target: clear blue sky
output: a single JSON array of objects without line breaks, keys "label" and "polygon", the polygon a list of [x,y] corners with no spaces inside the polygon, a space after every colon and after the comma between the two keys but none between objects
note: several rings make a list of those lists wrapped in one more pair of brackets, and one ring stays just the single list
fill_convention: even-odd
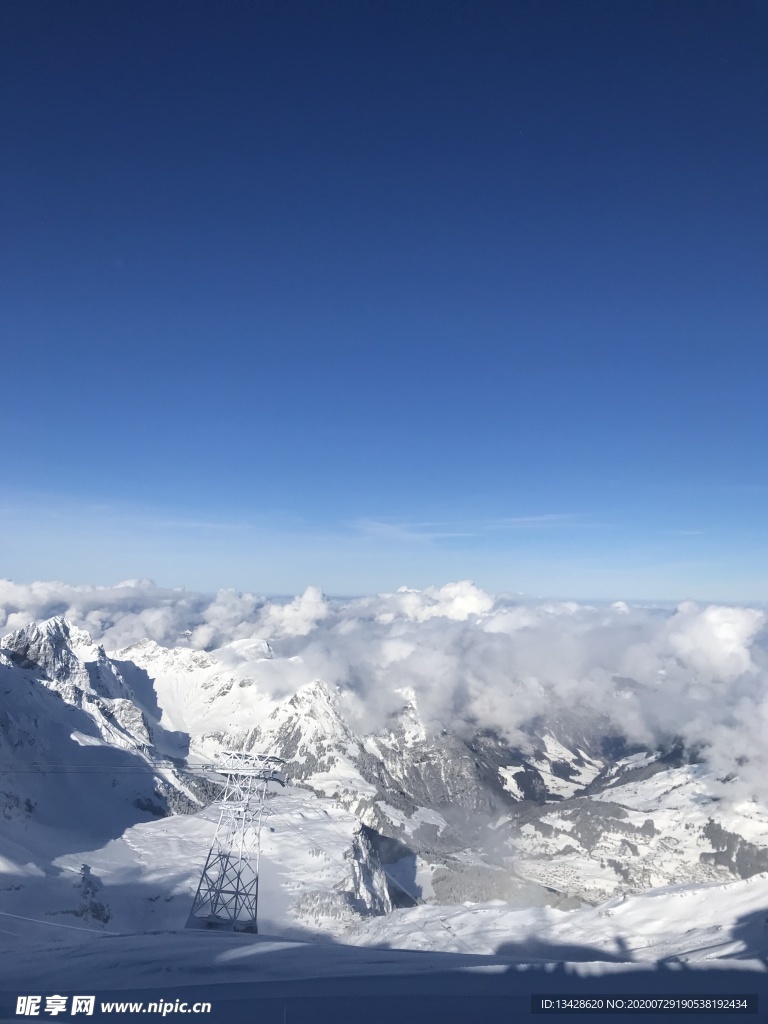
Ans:
[{"label": "clear blue sky", "polygon": [[768,6],[761,0],[316,0],[55,0],[8,0],[0,6],[1,131],[0,318],[2,345],[3,494],[0,503],[0,575],[98,583],[149,576],[166,585],[291,593],[313,582],[331,593],[355,593],[469,577],[489,589],[581,597],[768,599],[767,440],[768,326]]}]

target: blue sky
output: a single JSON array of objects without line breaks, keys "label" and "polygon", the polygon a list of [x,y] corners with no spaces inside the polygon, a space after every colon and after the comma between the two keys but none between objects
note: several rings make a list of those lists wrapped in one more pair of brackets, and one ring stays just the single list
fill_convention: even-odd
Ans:
[{"label": "blue sky", "polygon": [[348,594],[472,578],[489,590],[568,596],[767,600],[766,469],[768,110],[768,7],[753,1],[586,0],[309,2],[31,0],[0,10],[3,159],[0,163],[0,330],[2,334],[4,467],[0,514],[0,575],[95,584],[148,576],[165,585],[289,593],[311,584]]}]

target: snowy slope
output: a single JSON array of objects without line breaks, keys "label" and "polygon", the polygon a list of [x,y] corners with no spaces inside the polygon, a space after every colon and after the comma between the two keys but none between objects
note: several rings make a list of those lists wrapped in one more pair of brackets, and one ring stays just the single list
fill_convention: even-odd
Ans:
[{"label": "snowy slope", "polygon": [[[184,929],[204,861],[214,835],[218,813],[213,806],[208,811],[133,825],[101,847],[90,848],[82,842],[77,849],[53,857],[50,862],[18,864],[7,859],[3,862],[0,911],[62,926],[82,926],[106,932],[141,932],[158,928]],[[385,879],[357,820],[337,806],[323,805],[309,793],[291,789],[271,795],[262,841],[259,916],[262,930],[295,937],[314,937],[341,933],[362,915],[386,914],[391,908]],[[23,936],[46,934],[45,926],[8,918],[1,926]]]},{"label": "snowy slope", "polygon": [[0,807],[2,814],[0,856],[13,864],[35,863],[41,871],[53,854],[78,847],[84,835],[97,842],[116,837],[133,824],[168,813],[170,800],[195,807],[194,798],[172,770],[156,768],[151,759],[155,726],[100,648],[59,620],[5,637],[0,655]]},{"label": "snowy slope", "polygon": [[269,644],[261,641],[236,641],[215,652],[198,651],[187,648],[165,648],[151,640],[143,640],[136,644],[112,654],[111,658],[126,679],[151,696],[159,719],[168,729],[181,731],[191,737],[197,750],[216,753],[216,744],[205,743],[209,734],[247,731],[256,727],[273,704],[258,685],[259,670],[273,657]]},{"label": "snowy slope", "polygon": [[[158,934],[93,939],[75,943],[48,943],[33,950],[0,949],[13,992],[88,992],[96,994],[96,1012],[89,1020],[114,1020],[115,1012],[100,1012],[102,1000],[137,999],[167,1003],[172,1016],[177,999],[191,1008],[196,1000],[208,1001],[212,1009],[203,1018],[224,1024],[332,1024],[392,1024],[423,1024],[423,1020],[438,1020],[445,1024],[464,1024],[467,1020],[536,1021],[542,1016],[531,1013],[532,995],[625,997],[630,994],[692,998],[753,993],[762,1007],[768,993],[768,979],[763,961],[749,960],[663,965],[606,962],[520,963],[502,954],[480,956],[291,942],[276,937],[167,932]],[[0,1019],[15,1020],[13,997],[3,1000],[0,992]],[[583,1020],[620,1021],[625,1015],[578,1015]],[[658,1024],[679,1020],[680,1014],[653,1013]],[[146,1014],[122,1012],[119,1019],[147,1021]],[[744,1014],[716,1014],[722,1022],[742,1020]]]},{"label": "snowy slope", "polygon": [[764,873],[743,881],[722,884],[666,886],[635,896],[621,896],[600,905],[566,912],[548,907],[514,911],[500,901],[451,907],[427,905],[409,911],[397,910],[385,918],[359,923],[349,940],[363,944],[390,943],[398,948],[425,949],[491,954],[500,951],[516,959],[656,962],[672,958],[685,962],[710,961],[714,959],[749,959],[763,957],[768,953],[768,874]]},{"label": "snowy slope", "polygon": [[[528,967],[508,991],[512,997],[536,966],[561,963],[560,983],[550,971],[535,979],[533,992],[578,991],[579,978],[598,992],[601,978],[623,978],[620,995],[633,991],[666,993],[677,990],[675,967],[687,965],[683,974],[694,993],[732,991],[727,972],[734,972],[737,992],[765,990],[767,876],[761,875],[747,881],[718,886],[672,888],[612,902],[598,908],[572,913],[544,910],[512,913],[500,905],[445,908],[425,907],[415,912],[398,911],[357,926],[357,934],[347,933],[344,944],[298,944],[278,931],[263,937],[201,932],[154,931],[147,934],[98,936],[50,931],[44,938],[30,931],[10,939],[0,932],[0,952],[6,984],[17,991],[69,991],[75,984],[91,991],[143,989],[161,995],[179,986],[203,983],[214,1002],[226,984],[265,984],[283,980],[295,985],[308,978],[363,978],[370,994],[376,990],[370,979],[380,975],[391,984],[404,975],[441,975],[438,982],[445,990],[447,971],[513,974],[517,964]],[[646,973],[647,966],[669,964],[669,969],[660,979]],[[3,928],[14,921],[3,917]]]}]

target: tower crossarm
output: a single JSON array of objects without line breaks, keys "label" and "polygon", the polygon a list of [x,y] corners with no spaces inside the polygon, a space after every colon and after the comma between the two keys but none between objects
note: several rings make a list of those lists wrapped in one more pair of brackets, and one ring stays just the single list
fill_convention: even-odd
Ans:
[{"label": "tower crossarm", "polygon": [[194,770],[208,772],[234,779],[241,779],[264,780],[268,782],[275,782],[283,786],[289,785],[289,781],[284,769],[286,763],[283,759],[269,755],[254,754],[242,752],[222,752],[218,761],[190,765]]}]

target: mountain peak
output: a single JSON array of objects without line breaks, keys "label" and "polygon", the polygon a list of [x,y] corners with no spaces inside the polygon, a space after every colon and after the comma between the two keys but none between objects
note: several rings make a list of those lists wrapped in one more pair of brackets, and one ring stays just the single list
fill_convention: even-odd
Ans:
[{"label": "mountain peak", "polygon": [[345,747],[353,740],[349,727],[344,719],[337,696],[324,681],[317,679],[303,686],[275,708],[264,722],[259,732],[261,736],[270,746],[281,745],[288,736],[292,737],[289,747],[307,748],[318,745],[323,748],[340,744]]},{"label": "mountain peak", "polygon": [[[2,646],[17,667],[30,670],[62,693],[68,693],[73,686],[78,693],[92,692],[109,699],[133,699],[133,693],[126,685],[103,649],[88,632],[76,626],[64,616],[56,616],[38,623],[31,623],[21,629],[7,635],[2,640]],[[66,699],[80,701],[71,694]]]},{"label": "mountain peak", "polygon": [[307,683],[300,687],[288,702],[294,706],[303,705],[309,703],[314,703],[318,701],[330,706],[338,713],[338,698],[331,690],[329,686],[321,679],[316,679]]},{"label": "mountain peak", "polygon": [[68,674],[80,667],[79,653],[90,656],[93,660],[97,660],[102,650],[87,632],[78,628],[63,616],[56,616],[39,623],[32,623],[2,638],[2,647],[10,653],[13,660],[22,667],[34,667],[40,669],[50,678],[56,678],[63,672]]}]

